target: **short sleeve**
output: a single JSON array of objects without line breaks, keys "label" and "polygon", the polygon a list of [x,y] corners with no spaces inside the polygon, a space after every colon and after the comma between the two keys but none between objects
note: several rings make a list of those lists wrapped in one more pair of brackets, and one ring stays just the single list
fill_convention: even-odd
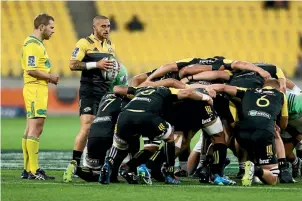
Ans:
[{"label": "short sleeve", "polygon": [[82,60],[85,56],[87,48],[87,44],[86,39],[80,39],[76,44],[76,46],[72,53],[71,60],[75,60],[82,61]]},{"label": "short sleeve", "polygon": [[282,95],[283,93],[283,103],[281,111],[281,116],[284,117],[288,117],[288,104],[286,96],[283,92]]},{"label": "short sleeve", "polygon": [[236,86],[237,92],[235,96],[240,99],[244,99],[243,98],[247,90],[247,88],[237,87]]},{"label": "short sleeve", "polygon": [[40,58],[43,57],[44,52],[42,50],[39,46],[39,44],[35,43],[31,43],[27,45],[26,45],[23,50],[23,57],[25,60],[25,69],[28,70],[36,70],[37,66],[38,68]]},{"label": "short sleeve", "polygon": [[169,88],[169,89],[172,95],[173,94],[175,95],[179,93],[179,89],[171,88]]}]

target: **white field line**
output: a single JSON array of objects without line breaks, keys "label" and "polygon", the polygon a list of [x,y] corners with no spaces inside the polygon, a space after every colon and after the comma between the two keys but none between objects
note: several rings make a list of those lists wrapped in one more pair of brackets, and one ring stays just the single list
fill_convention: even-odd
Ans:
[{"label": "white field line", "polygon": [[[290,183],[288,188],[280,187],[260,186],[242,187],[244,186],[217,186],[211,185],[213,186],[205,185],[159,185],[155,184],[157,185],[134,185],[132,186],[143,187],[150,187],[148,188],[157,187],[162,187],[175,188],[173,187],[180,188],[202,188],[206,189],[213,188],[217,188],[224,189],[222,188],[235,189],[252,189],[265,190],[284,191],[302,191],[302,188],[290,187]],[[62,186],[66,185],[79,186],[90,186],[88,187],[95,186],[99,186],[94,183],[72,183],[68,184],[64,183],[53,183],[40,181],[35,183],[36,182],[28,182],[6,181],[2,181],[1,184],[4,185],[10,184],[27,185],[58,185]],[[116,183],[112,185],[116,186]]]}]

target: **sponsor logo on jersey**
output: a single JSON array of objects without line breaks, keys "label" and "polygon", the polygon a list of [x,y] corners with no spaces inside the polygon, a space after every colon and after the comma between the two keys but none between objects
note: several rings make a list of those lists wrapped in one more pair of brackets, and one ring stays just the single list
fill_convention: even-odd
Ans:
[{"label": "sponsor logo on jersey", "polygon": [[35,67],[36,65],[36,57],[34,56],[28,56],[28,66]]},{"label": "sponsor logo on jersey", "polygon": [[246,73],[239,75],[235,76],[236,78],[245,76],[249,76],[256,75],[256,73],[254,72],[248,72],[250,73]]},{"label": "sponsor logo on jersey", "polygon": [[204,120],[203,118],[202,123],[203,124],[205,124],[211,122],[211,118],[206,119]]},{"label": "sponsor logo on jersey", "polygon": [[256,116],[263,117],[269,119],[271,119],[271,115],[265,112],[261,111],[254,110],[250,110],[248,113],[249,116]]},{"label": "sponsor logo on jersey", "polygon": [[111,121],[111,116],[105,116],[103,117],[96,117],[93,122],[94,123],[102,122]]},{"label": "sponsor logo on jersey", "polygon": [[75,58],[76,58],[79,52],[79,48],[77,46],[72,53],[72,57]]},{"label": "sponsor logo on jersey", "polygon": [[269,164],[269,159],[263,159],[265,160],[259,159],[259,164]]},{"label": "sponsor logo on jersey", "polygon": [[142,101],[151,102],[151,99],[150,98],[140,97],[136,97],[133,99],[131,100],[133,101],[137,100],[138,101]]}]

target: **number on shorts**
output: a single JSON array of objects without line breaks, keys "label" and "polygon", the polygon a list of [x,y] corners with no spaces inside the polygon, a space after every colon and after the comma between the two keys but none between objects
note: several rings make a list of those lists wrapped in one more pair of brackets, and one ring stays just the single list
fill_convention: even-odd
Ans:
[{"label": "number on shorts", "polygon": [[[265,95],[263,96],[262,96],[259,98],[258,98],[256,102],[257,106],[261,107],[265,107],[269,106],[270,102],[269,100],[265,98],[267,96]],[[259,103],[262,102],[264,103]]]},{"label": "number on shorts", "polygon": [[206,110],[208,114],[212,114],[213,113],[211,107],[212,106],[205,106],[205,110]]},{"label": "number on shorts", "polygon": [[160,131],[164,131],[165,127],[161,122],[158,126],[158,127]]},{"label": "number on shorts", "polygon": [[267,157],[268,156],[272,156],[273,154],[273,152],[272,145],[270,145],[266,146]]}]

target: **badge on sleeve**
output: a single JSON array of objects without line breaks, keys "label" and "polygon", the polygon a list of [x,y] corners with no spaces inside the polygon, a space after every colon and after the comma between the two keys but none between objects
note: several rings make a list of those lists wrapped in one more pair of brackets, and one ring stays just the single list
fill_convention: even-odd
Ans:
[{"label": "badge on sleeve", "polygon": [[36,57],[34,56],[28,56],[28,66],[35,67],[36,65]]},{"label": "badge on sleeve", "polygon": [[79,48],[77,47],[76,47],[73,52],[72,55],[73,58],[76,58],[79,52]]}]

